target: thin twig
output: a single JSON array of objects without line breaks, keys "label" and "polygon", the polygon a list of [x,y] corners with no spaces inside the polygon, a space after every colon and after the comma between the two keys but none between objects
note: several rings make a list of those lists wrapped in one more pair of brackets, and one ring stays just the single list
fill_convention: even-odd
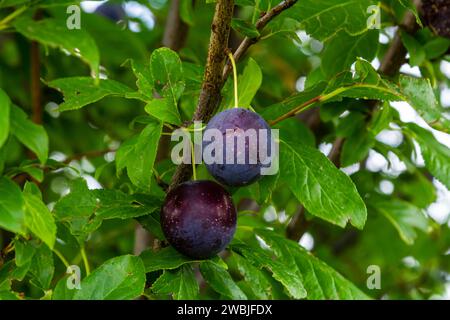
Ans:
[{"label": "thin twig", "polygon": [[323,97],[319,95],[307,101],[283,115],[274,120],[273,120],[268,123],[272,126],[286,119],[294,116],[305,110],[317,102],[321,101]]},{"label": "thin twig", "polygon": [[86,253],[84,245],[83,245],[80,250],[80,251],[84,265],[86,274],[88,277],[90,274],[90,267],[88,259]]},{"label": "thin twig", "polygon": [[[256,22],[255,26],[258,31],[261,31],[268,23],[282,12],[287,9],[293,6],[298,0],[286,0],[274,7],[266,13]],[[259,37],[252,38],[246,37],[241,43],[237,49],[234,54],[234,60],[238,61],[252,45],[259,41]],[[227,63],[223,71],[223,76],[224,83],[227,78],[229,74],[232,70],[232,65],[229,63]]]},{"label": "thin twig", "polygon": [[[180,0],[173,0],[172,0],[165,26],[165,29],[162,42],[163,46],[167,47],[175,51],[179,51],[182,47],[183,48],[188,34],[189,26],[181,19],[180,14]],[[190,1],[188,0],[181,0],[182,1]]]}]

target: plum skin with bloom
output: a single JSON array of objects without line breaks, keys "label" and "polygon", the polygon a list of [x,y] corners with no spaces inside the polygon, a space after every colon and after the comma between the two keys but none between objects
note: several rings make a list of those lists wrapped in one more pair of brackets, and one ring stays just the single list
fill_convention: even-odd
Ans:
[{"label": "plum skin with bloom", "polygon": [[161,211],[161,223],[162,229],[167,240],[177,251],[189,257],[196,259],[205,259],[213,256],[223,250],[232,239],[236,228],[236,210],[231,197],[227,191],[220,185],[213,181],[202,180],[204,181],[191,181],[180,184],[167,194],[166,198]]},{"label": "plum skin with bloom", "polygon": [[[250,150],[252,152],[258,152],[257,163],[253,164],[249,162],[249,151],[250,148],[248,138],[245,142],[245,150],[239,150],[245,153],[245,163],[241,164],[237,164],[237,147],[235,143],[234,152],[234,164],[229,164],[225,163],[227,149],[226,146],[226,129],[234,129],[236,135],[240,135],[249,129],[254,129],[258,135],[260,129],[267,130],[267,155],[270,155],[271,145],[271,131],[270,127],[264,119],[256,113],[246,109],[240,108],[233,108],[221,112],[214,116],[209,122],[205,129],[217,129],[223,134],[223,164],[218,163],[206,164],[207,169],[212,176],[221,183],[226,185],[235,187],[248,185],[259,179],[261,175],[261,168],[267,167],[271,164],[263,165],[260,158],[260,150]],[[205,148],[212,141],[203,141],[203,148]]]}]

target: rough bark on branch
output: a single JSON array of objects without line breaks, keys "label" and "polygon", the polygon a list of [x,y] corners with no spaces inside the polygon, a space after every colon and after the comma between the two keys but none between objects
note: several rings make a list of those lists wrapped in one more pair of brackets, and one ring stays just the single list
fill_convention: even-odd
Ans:
[{"label": "rough bark on branch", "polygon": [[[233,13],[234,4],[234,0],[218,0],[216,4],[214,17],[211,26],[211,33],[207,59],[202,86],[197,106],[193,116],[192,121],[200,121],[207,122],[213,114],[221,100],[221,90],[223,85],[222,74],[225,63],[226,53],[230,31],[231,21]],[[169,190],[181,183],[190,179],[192,175],[192,168],[190,164],[181,164],[177,169],[173,177]]]}]

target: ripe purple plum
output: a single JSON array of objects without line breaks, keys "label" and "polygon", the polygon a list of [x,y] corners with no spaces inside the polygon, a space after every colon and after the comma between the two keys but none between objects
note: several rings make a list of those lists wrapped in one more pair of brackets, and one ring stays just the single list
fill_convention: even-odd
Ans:
[{"label": "ripe purple plum", "polygon": [[[265,161],[270,154],[271,146],[271,132],[270,127],[264,119],[256,113],[246,109],[240,108],[232,108],[219,113],[212,118],[206,127],[206,130],[213,129],[218,129],[222,134],[222,141],[223,159],[222,163],[213,163],[211,164],[205,163],[210,174],[221,183],[230,186],[243,186],[251,184],[260,178],[261,174],[261,168],[270,166],[270,163],[264,165],[261,160]],[[231,129],[235,138],[233,150],[228,150],[226,141],[227,139],[227,129]],[[250,143],[250,139],[245,136],[248,129],[254,129],[257,135],[256,143]],[[259,139],[261,139],[261,133],[264,134],[267,142],[264,154],[259,147]],[[232,152],[235,160],[231,163],[227,163],[226,158],[228,152]],[[238,139],[245,139],[244,148],[237,143]],[[214,141],[207,141],[203,140],[203,148],[205,148]],[[238,156],[245,157],[245,163],[238,163]],[[254,163],[250,160],[250,154],[256,155]],[[265,131],[260,132],[261,128]]]},{"label": "ripe purple plum", "polygon": [[220,185],[213,181],[202,180],[204,181],[192,181],[183,183],[171,190],[167,195],[161,211],[161,223],[162,229],[168,241],[176,250],[185,255],[197,259],[205,259],[213,256],[223,250],[232,239],[236,228],[236,209],[228,192]]}]

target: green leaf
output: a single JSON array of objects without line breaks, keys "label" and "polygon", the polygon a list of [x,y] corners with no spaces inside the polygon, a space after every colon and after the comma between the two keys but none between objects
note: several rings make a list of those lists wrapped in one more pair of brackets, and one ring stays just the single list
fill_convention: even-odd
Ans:
[{"label": "green leaf", "polygon": [[402,92],[406,98],[406,101],[423,117],[426,122],[431,123],[441,119],[441,111],[437,101],[430,83],[430,80],[425,78],[416,78],[408,76],[400,75],[400,87]]},{"label": "green leaf", "polygon": [[0,8],[8,7],[13,6],[14,6],[29,2],[29,0],[1,0],[0,3]]},{"label": "green leaf", "polygon": [[183,21],[190,26],[193,26],[194,24],[194,12],[193,3],[190,1],[181,1],[179,11],[180,16],[182,20]]},{"label": "green leaf", "polygon": [[136,84],[139,90],[139,92],[149,100],[153,100],[153,81],[151,71],[149,66],[143,63],[132,60],[129,60],[133,71],[137,79]]},{"label": "green leaf", "polygon": [[325,47],[322,56],[322,60],[321,69],[324,75],[328,78],[336,75],[341,71],[350,69],[351,65],[360,57],[370,61],[376,56],[378,39],[379,35],[377,30],[372,30],[357,36],[352,36],[344,32],[341,32],[334,37],[329,41],[325,43]]},{"label": "green leaf", "polygon": [[42,182],[44,178],[44,171],[43,169],[32,166],[24,166],[20,168],[21,171],[28,174],[33,178],[39,182]]},{"label": "green leaf", "polygon": [[347,138],[344,142],[341,153],[341,166],[346,167],[359,162],[363,160],[367,156],[370,149],[374,146],[375,142],[375,135],[371,132],[363,125],[357,127],[355,132]]},{"label": "green leaf", "polygon": [[1,88],[0,91],[0,148],[2,147],[8,137],[9,133],[10,121],[10,110],[11,102],[9,98],[6,94]]},{"label": "green leaf", "polygon": [[168,247],[160,250],[156,252],[150,249],[143,252],[140,256],[144,264],[146,273],[163,269],[175,269],[185,264],[190,263],[195,261],[181,254],[172,247]]},{"label": "green leaf", "polygon": [[42,193],[38,186],[33,182],[27,181],[26,182],[23,188],[23,192],[26,193],[32,194],[36,196],[40,199],[42,200]]},{"label": "green leaf", "polygon": [[375,210],[385,216],[398,232],[402,240],[409,245],[412,245],[417,237],[416,229],[422,230],[423,232],[427,232],[429,223],[424,211],[407,202],[403,201],[399,199],[383,197],[375,195],[372,195],[368,200],[368,205]]},{"label": "green leaf", "polygon": [[450,190],[450,149],[444,145],[438,142],[430,131],[424,129],[413,123],[405,124],[406,132],[417,141],[421,149],[422,155],[425,161],[425,165],[432,175],[441,182]]},{"label": "green leaf", "polygon": [[438,120],[442,120],[444,126],[448,126],[441,115],[441,109],[438,104],[432,88],[428,79],[409,77],[411,76],[400,75],[399,84],[392,83],[382,78],[373,68],[370,63],[359,58],[355,64],[356,74],[353,78],[348,74],[343,73],[331,82],[326,90],[326,94],[321,97],[321,101],[330,101],[342,99],[342,97],[354,98],[371,99],[386,101],[407,101],[430,125],[434,126]]},{"label": "green leaf", "polygon": [[266,203],[271,199],[273,192],[276,188],[278,184],[279,176],[279,172],[275,174],[263,176],[258,182],[260,189],[260,197],[261,203]]},{"label": "green leaf", "polygon": [[358,35],[366,31],[368,27],[368,20],[373,13],[367,11],[370,6],[377,3],[371,0],[326,0],[322,1],[310,0],[303,0],[297,2],[293,7],[283,13],[280,17],[289,17],[298,20],[301,24],[301,28],[313,37],[319,40],[325,40],[330,38],[342,30],[353,36]]},{"label": "green leaf", "polygon": [[[160,96],[164,98],[165,102],[156,103],[156,106],[151,104],[146,107],[146,112],[163,121],[167,121],[170,119],[173,124],[180,124],[181,120],[178,109],[178,100],[183,92],[185,87],[185,83],[183,79],[183,73],[181,61],[177,54],[168,48],[163,48],[158,49],[153,52],[150,61],[151,71],[155,89]],[[153,105],[155,109],[152,108]]]},{"label": "green leaf", "polygon": [[0,290],[0,301],[3,300],[20,300],[19,294],[11,291],[5,290]]},{"label": "green leaf", "polygon": [[34,40],[46,45],[66,50],[74,56],[78,57],[89,65],[93,74],[97,77],[99,76],[99,53],[95,42],[93,39],[83,28],[79,30],[78,29],[70,30],[67,28],[65,20],[58,20],[49,18],[37,21],[34,20],[29,17],[17,19],[13,24],[17,31],[29,39]]},{"label": "green leaf", "polygon": [[152,291],[157,294],[173,294],[173,298],[177,300],[193,300],[198,298],[199,292],[199,287],[193,271],[191,267],[186,265],[182,265],[179,269],[173,271],[171,270],[165,270],[163,274],[153,283],[152,287]]},{"label": "green leaf", "polygon": [[10,260],[2,265],[0,268],[0,287],[3,288],[3,286],[10,286],[12,281],[12,280],[16,280],[21,281],[24,279],[28,272],[30,268],[31,264],[31,262],[27,264],[20,267],[17,267],[13,260]]},{"label": "green leaf", "polygon": [[176,125],[181,125],[181,118],[176,106],[174,107],[172,99],[162,98],[156,98],[151,101],[145,106],[145,110],[148,114],[152,115],[163,122],[165,122]]},{"label": "green leaf", "polygon": [[307,294],[308,300],[327,299],[357,300],[364,299],[368,299],[368,297],[354,285],[333,269],[302,248],[298,243],[287,239],[279,235],[272,231],[264,230],[256,230],[257,235],[261,237],[279,259],[284,257],[280,255],[289,253],[294,260],[300,273],[303,275],[303,281]]},{"label": "green leaf", "polygon": [[128,175],[133,184],[142,189],[149,190],[151,185],[151,180],[153,173],[153,167],[156,156],[157,149],[162,130],[162,123],[158,122],[152,122],[136,137],[132,138],[120,147],[116,154],[116,161],[117,171],[119,172],[126,166]]},{"label": "green leaf", "polygon": [[287,113],[293,109],[319,96],[324,92],[327,87],[327,82],[319,82],[313,86],[306,89],[302,92],[294,94],[289,97],[281,102],[272,105],[262,110],[261,115],[268,121],[273,120]]},{"label": "green leaf", "polygon": [[[35,5],[38,4],[40,8],[41,7],[62,6],[67,6],[67,5],[79,3],[82,0],[45,0],[45,2],[39,1],[34,1],[31,3]],[[0,3],[0,8],[7,7],[9,7],[32,2],[29,0],[1,0]]]},{"label": "green leaf", "polygon": [[401,38],[403,43],[407,49],[410,56],[410,57],[409,61],[411,66],[421,66],[423,62],[424,62],[426,58],[426,54],[424,49],[420,43],[413,37],[407,33],[403,32],[401,34]]},{"label": "green leaf", "polygon": [[23,207],[24,203],[23,197],[19,187],[15,183],[4,177],[0,177],[0,227],[15,233],[25,234],[24,217]]},{"label": "green leaf", "polygon": [[247,21],[241,19],[233,18],[231,22],[231,27],[236,31],[246,37],[252,38],[256,38],[260,36],[260,32],[256,29],[255,25]]},{"label": "green leaf", "polygon": [[76,179],[70,183],[70,193],[69,193],[63,197],[55,204],[54,211],[56,218],[60,221],[68,223],[71,233],[76,236],[81,236],[87,233],[86,228],[91,229],[89,225],[93,223],[89,221],[97,205],[96,197],[90,192],[84,179]]},{"label": "green leaf", "polygon": [[312,147],[316,147],[316,139],[313,132],[302,122],[295,118],[291,118],[283,121],[272,127],[275,129],[279,129],[279,133],[282,138],[287,139],[291,139],[294,137],[299,140],[303,143],[308,145]]},{"label": "green leaf", "polygon": [[127,300],[137,298],[143,293],[146,280],[144,266],[140,258],[132,255],[126,255],[113,258],[107,261],[81,281],[81,289],[74,294],[73,300]]},{"label": "green leaf", "polygon": [[11,109],[11,117],[10,121],[11,129],[11,133],[22,143],[28,148],[36,154],[41,163],[45,163],[47,161],[49,144],[48,137],[46,132],[44,128],[40,125],[35,124],[30,120],[28,119],[26,114],[23,110],[18,107],[13,105]]},{"label": "green leaf", "polygon": [[57,283],[53,291],[52,298],[52,300],[73,300],[73,296],[77,290],[75,289],[77,288],[69,289],[68,285],[69,275],[66,275],[60,279]]},{"label": "green leaf", "polygon": [[159,209],[161,205],[161,200],[149,195],[134,194],[132,195],[126,194],[118,190],[111,190],[103,189],[89,190],[84,179],[77,179],[72,181],[70,188],[70,193],[60,199],[56,204],[54,210],[56,217],[61,221],[68,223],[72,234],[76,236],[84,237],[98,228],[103,220],[110,219],[128,219],[151,214]]},{"label": "green leaf", "polygon": [[23,193],[23,196],[25,204],[25,224],[28,229],[35,235],[39,238],[52,249],[54,245],[56,238],[56,225],[53,216],[47,207],[40,198],[33,194],[29,193]]},{"label": "green leaf", "polygon": [[15,262],[18,267],[21,267],[26,265],[30,263],[32,260],[36,252],[36,248],[28,241],[24,241],[20,239],[18,239],[14,241],[15,251]]},{"label": "green leaf", "polygon": [[367,214],[365,205],[357,191],[355,186],[347,175],[335,167],[326,156],[316,149],[299,142],[280,140],[280,179],[286,182],[293,193],[310,213],[325,220],[343,227],[349,222],[354,226],[362,230],[366,220]]},{"label": "green leaf", "polygon": [[226,297],[230,299],[237,300],[246,300],[247,298],[243,291],[239,288],[230,275],[224,267],[216,263],[209,260],[205,260],[200,265],[200,270],[205,281],[217,292]]},{"label": "green leaf", "polygon": [[43,244],[42,244],[37,248],[32,260],[30,270],[31,276],[32,274],[31,282],[43,290],[46,290],[50,288],[51,281],[53,277],[55,269],[53,259],[53,254],[49,247]]},{"label": "green leaf", "polygon": [[147,215],[138,217],[136,219],[141,225],[143,228],[147,230],[153,235],[160,240],[165,240],[165,237],[162,230],[160,222],[160,214],[159,210],[155,210],[155,211]]},{"label": "green leaf", "polygon": [[95,213],[98,218],[105,219],[118,219],[116,218],[125,219],[134,218],[150,214],[159,210],[162,204],[161,200],[153,196],[144,194],[137,194],[129,195],[117,190],[98,189],[91,191],[96,199],[97,205]]},{"label": "green leaf", "polygon": [[355,66],[355,76],[352,77],[351,73],[342,73],[333,80],[329,85],[326,91],[328,94],[322,99],[342,99],[342,97],[380,100],[395,101],[404,100],[405,98],[396,85],[382,78],[367,60],[357,59]]},{"label": "green leaf", "polygon": [[47,83],[48,86],[58,90],[64,95],[64,102],[59,107],[59,111],[75,110],[100,100],[107,96],[116,96],[123,97],[132,92],[132,89],[117,81],[106,79],[108,80],[101,79],[97,85],[95,79],[88,77],[72,77],[70,78],[63,78],[54,80]]},{"label": "green leaf", "polygon": [[292,268],[284,264],[281,259],[275,259],[265,250],[259,247],[255,248],[254,246],[251,247],[243,243],[235,241],[238,243],[231,245],[231,249],[241,255],[253,265],[259,269],[264,268],[268,269],[273,274],[273,278],[280,282],[286,289],[290,296],[296,299],[300,299],[305,298],[307,293],[303,284],[303,277],[296,268]]},{"label": "green leaf", "polygon": [[440,57],[446,53],[450,46],[450,39],[445,38],[441,37],[438,37],[431,40],[424,45],[424,49],[426,54],[426,57],[430,60],[432,60]]},{"label": "green leaf", "polygon": [[420,208],[425,209],[431,204],[436,201],[437,197],[437,191],[432,181],[420,172],[418,172],[413,175],[405,177],[395,185],[395,190],[399,193],[401,198],[406,200],[412,204]]},{"label": "green leaf", "polygon": [[391,108],[388,103],[384,103],[378,108],[375,111],[368,126],[368,130],[375,136],[377,135],[383,130],[389,127],[390,122],[392,122],[393,117],[393,113]]},{"label": "green leaf", "polygon": [[245,280],[248,284],[253,294],[259,299],[265,300],[269,299],[271,290],[269,282],[261,270],[254,266],[248,261],[239,255],[235,254],[233,257],[236,261],[238,271],[241,273]]}]

